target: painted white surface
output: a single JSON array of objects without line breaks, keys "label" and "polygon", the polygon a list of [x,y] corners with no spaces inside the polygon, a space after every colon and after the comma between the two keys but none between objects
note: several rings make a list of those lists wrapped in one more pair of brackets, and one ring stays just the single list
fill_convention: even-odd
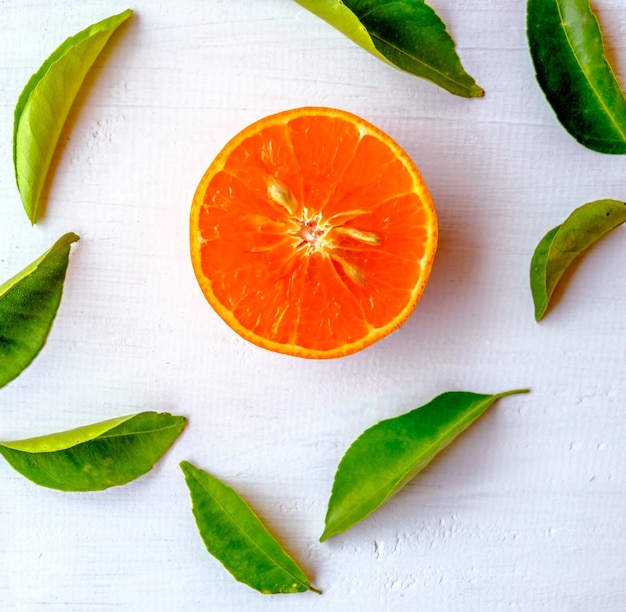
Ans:
[{"label": "painted white surface", "polygon": [[[93,494],[66,494],[36,487],[0,461],[0,609],[5,610],[222,610],[621,611],[626,609],[626,286],[626,230],[620,228],[594,248],[575,269],[559,302],[540,325],[534,322],[527,276],[530,257],[539,239],[580,204],[603,197],[626,198],[626,160],[585,150],[561,128],[536,84],[525,38],[525,3],[505,0],[431,0],[454,36],[465,67],[488,92],[484,99],[466,101],[380,63],[290,0],[136,0],[132,21],[98,63],[72,113],[55,166],[44,220],[32,228],[22,210],[13,178],[11,144],[14,103],[27,79],[63,38],[129,5],[102,1],[61,2],[0,0],[0,280],[24,267],[66,231],[78,232],[61,307],[45,349],[23,374],[0,391],[0,438],[15,439],[57,431],[140,410],[167,410],[189,416],[189,427],[153,472],[127,486]],[[232,135],[260,116],[299,105],[334,105],[360,114],[391,134],[414,158],[432,192],[440,218],[440,247],[431,281],[416,312],[400,331],[361,353],[341,360],[314,362],[272,354],[238,339],[209,308],[196,285],[188,256],[187,217],[195,186],[215,154]],[[324,544],[318,543],[336,464],[355,436],[377,421],[407,411],[450,389],[495,392],[528,386],[533,393],[502,400],[398,496],[363,523]],[[188,494],[177,463],[187,458],[238,488],[325,593],[265,597],[234,581],[205,550],[193,522]],[[594,0],[614,63],[626,83],[626,11],[621,0]]]}]

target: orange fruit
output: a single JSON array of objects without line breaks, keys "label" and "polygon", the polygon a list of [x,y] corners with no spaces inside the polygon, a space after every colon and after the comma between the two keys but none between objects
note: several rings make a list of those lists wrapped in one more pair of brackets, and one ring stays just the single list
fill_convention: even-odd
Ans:
[{"label": "orange fruit", "polygon": [[191,257],[197,280],[208,302],[229,326],[249,341],[272,351],[310,358],[331,358],[351,354],[374,343],[400,326],[414,309],[428,280],[437,244],[437,221],[434,207],[423,178],[407,154],[386,134],[368,122],[348,112],[331,108],[309,107],[280,112],[253,123],[228,142],[206,171],[194,195],[190,218]]}]

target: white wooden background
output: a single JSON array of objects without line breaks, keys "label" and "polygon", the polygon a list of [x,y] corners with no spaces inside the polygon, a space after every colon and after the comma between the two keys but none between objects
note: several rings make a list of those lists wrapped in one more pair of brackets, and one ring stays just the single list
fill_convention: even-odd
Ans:
[{"label": "white wooden background", "polygon": [[[599,155],[580,146],[561,128],[536,83],[525,36],[525,2],[505,0],[430,0],[455,37],[465,67],[487,91],[485,99],[465,100],[382,64],[290,0],[136,0],[132,6],[115,1],[0,0],[0,281],[20,270],[68,230],[82,236],[73,250],[63,301],[47,344],[31,367],[0,391],[0,439],[10,440],[48,433],[142,410],[167,410],[190,417],[187,430],[153,472],[127,486],[90,494],[68,494],[37,487],[0,462],[0,609],[12,611],[98,610],[473,611],[623,611],[626,607],[626,229],[620,228],[593,248],[571,275],[559,301],[541,324],[535,324],[528,284],[529,259],[539,239],[580,204],[599,198],[626,198],[626,157]],[[403,145],[423,172],[440,216],[440,246],[431,280],[420,305],[402,329],[367,350],[337,361],[308,361],[270,353],[240,340],[209,308],[195,282],[188,253],[188,212],[197,181],[229,137],[260,116],[300,105],[328,105],[352,111],[379,125]],[[448,389],[494,392],[529,386],[533,393],[503,399],[391,502],[354,529],[323,544],[318,543],[336,464],[355,437],[378,420],[409,411]],[[11,157],[13,110],[22,86],[48,55],[66,37],[129,6],[137,12],[102,57],[74,109],[57,155],[44,220],[32,228],[22,209],[14,181]],[[238,488],[325,594],[263,596],[236,582],[204,549],[190,511],[190,501],[178,463],[186,458]],[[621,0],[594,0],[614,65],[626,84],[626,8]]]}]

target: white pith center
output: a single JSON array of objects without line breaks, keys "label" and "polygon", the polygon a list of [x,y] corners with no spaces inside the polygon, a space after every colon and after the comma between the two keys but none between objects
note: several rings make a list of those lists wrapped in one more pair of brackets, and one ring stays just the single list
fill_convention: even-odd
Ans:
[{"label": "white pith center", "polygon": [[322,250],[324,243],[324,239],[326,235],[331,228],[328,224],[323,222],[320,213],[317,213],[310,218],[304,215],[296,221],[298,229],[295,233],[299,240],[298,247],[306,247],[313,251],[317,251]]},{"label": "white pith center", "polygon": [[375,247],[382,243],[380,236],[373,232],[361,230],[345,224],[349,220],[367,212],[363,210],[341,213],[325,220],[319,211],[310,216],[306,208],[298,216],[299,204],[295,197],[286,185],[271,175],[267,182],[267,192],[269,200],[273,203],[278,205],[287,212],[292,228],[289,234],[294,237],[296,249],[304,249],[307,255],[320,252],[330,257],[353,282],[360,284],[364,283],[364,274],[359,268],[348,261],[336,251],[330,233],[334,232],[339,236],[346,237],[369,246]]}]

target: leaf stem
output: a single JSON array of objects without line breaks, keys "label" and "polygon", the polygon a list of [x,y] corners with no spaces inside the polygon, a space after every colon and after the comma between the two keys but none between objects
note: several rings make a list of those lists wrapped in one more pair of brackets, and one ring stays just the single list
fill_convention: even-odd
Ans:
[{"label": "leaf stem", "polygon": [[530,393],[530,389],[528,388],[524,388],[526,389],[517,389],[504,392],[498,394],[494,394],[494,398],[498,399],[512,395]]}]

